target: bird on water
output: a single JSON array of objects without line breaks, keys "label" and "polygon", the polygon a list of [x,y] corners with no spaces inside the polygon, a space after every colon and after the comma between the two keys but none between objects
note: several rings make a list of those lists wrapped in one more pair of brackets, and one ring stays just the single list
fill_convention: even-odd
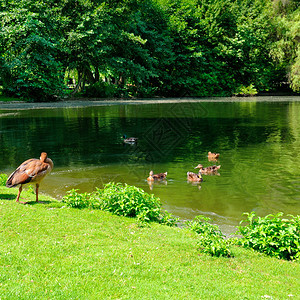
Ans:
[{"label": "bird on water", "polygon": [[138,139],[139,138],[131,137],[127,138],[127,136],[125,135],[123,135],[123,142],[129,144],[133,144],[137,143]]},{"label": "bird on water", "polygon": [[195,168],[195,169],[198,168],[202,175],[203,174],[211,174],[218,173],[216,172],[220,169],[221,165],[216,166],[218,165],[209,166],[204,168],[202,164],[198,164]]},{"label": "bird on water", "polygon": [[48,173],[50,173],[53,168],[53,161],[48,157],[46,152],[42,152],[39,160],[34,158],[29,159],[22,163],[9,177],[6,183],[6,187],[15,187],[20,185],[19,190],[16,201],[20,203],[26,204],[28,202],[23,202],[19,200],[23,185],[28,183],[36,185],[36,202],[38,202],[38,191],[40,183]]},{"label": "bird on water", "polygon": [[149,177],[147,179],[148,181],[163,180],[166,178],[167,174],[167,172],[162,173],[154,174],[152,170],[151,170],[149,174]]},{"label": "bird on water", "polygon": [[200,170],[198,174],[191,172],[187,172],[187,180],[191,182],[202,182],[203,180],[202,176]]},{"label": "bird on water", "polygon": [[208,154],[208,160],[211,161],[217,161],[219,158],[220,154],[218,153],[213,153],[209,151]]}]

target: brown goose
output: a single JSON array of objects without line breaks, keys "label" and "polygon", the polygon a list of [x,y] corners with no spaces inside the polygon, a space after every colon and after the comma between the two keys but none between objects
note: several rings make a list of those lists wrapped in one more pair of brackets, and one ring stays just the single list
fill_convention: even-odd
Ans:
[{"label": "brown goose", "polygon": [[40,183],[48,173],[50,173],[53,168],[53,163],[51,159],[47,157],[47,153],[42,152],[39,160],[34,158],[29,159],[22,163],[9,177],[5,185],[10,188],[20,185],[18,195],[16,201],[24,204],[27,202],[21,202],[19,200],[23,185],[28,183],[32,183],[36,184],[36,202],[38,202],[38,189]]}]

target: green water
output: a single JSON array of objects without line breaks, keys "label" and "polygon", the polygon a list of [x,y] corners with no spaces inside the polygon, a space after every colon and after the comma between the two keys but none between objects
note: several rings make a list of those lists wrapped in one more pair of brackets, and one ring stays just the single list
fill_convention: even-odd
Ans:
[{"label": "green water", "polygon": [[[263,101],[245,99],[239,102],[203,101],[167,101],[109,102],[44,104],[29,108],[33,104],[25,105],[17,104],[13,107],[0,104],[0,171],[8,174],[26,159],[39,156],[42,151],[46,151],[55,164],[54,170],[41,184],[40,191],[61,198],[70,188],[76,188],[83,192],[93,190],[110,181],[123,182],[140,187],[160,197],[164,208],[183,219],[190,219],[199,214],[211,217],[215,223],[219,224],[225,233],[233,232],[241,217],[242,213],[254,210],[260,215],[282,211],[287,214],[300,214],[300,157],[300,97],[284,98],[263,98]],[[187,171],[195,171],[194,167],[200,163],[206,167],[216,162],[208,162],[207,151],[220,152],[220,160],[215,164],[221,164],[219,175],[211,176],[207,175],[201,184],[191,184],[187,182],[186,175]],[[149,186],[146,179],[150,170],[157,172],[168,172],[167,181]],[[137,145],[129,145],[122,143],[122,134],[139,138]]]}]

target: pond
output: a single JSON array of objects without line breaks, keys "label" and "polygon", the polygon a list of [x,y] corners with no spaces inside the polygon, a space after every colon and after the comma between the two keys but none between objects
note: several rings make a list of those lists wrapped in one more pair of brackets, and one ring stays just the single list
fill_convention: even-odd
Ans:
[{"label": "pond", "polygon": [[[165,209],[182,219],[190,219],[200,214],[210,217],[226,234],[234,232],[244,212],[256,211],[260,216],[281,211],[287,214],[300,215],[300,97],[259,97],[235,101],[231,98],[213,99],[161,99],[142,101],[92,101],[64,102],[48,104],[0,104],[0,171],[8,174],[27,158],[38,157],[44,150],[55,163],[54,171],[41,183],[40,191],[60,199],[71,188],[90,192],[110,181],[126,183],[137,186],[159,197]],[[203,175],[203,182],[199,184],[192,184],[187,181],[186,171],[196,172],[195,168],[200,162],[204,167],[216,164],[221,166],[217,175]],[[166,181],[149,186],[146,179],[150,170],[157,172],[168,172]],[[122,138],[124,134],[138,138],[138,144],[124,144]],[[221,153],[219,159],[216,163],[208,161],[208,151]]]}]

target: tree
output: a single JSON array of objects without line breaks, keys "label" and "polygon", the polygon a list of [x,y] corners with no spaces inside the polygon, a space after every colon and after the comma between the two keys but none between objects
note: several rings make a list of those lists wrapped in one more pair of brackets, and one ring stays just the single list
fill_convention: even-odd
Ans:
[{"label": "tree", "polygon": [[0,74],[4,93],[38,101],[52,99],[69,94],[68,79],[76,83],[71,88],[71,95],[78,94],[97,97],[151,97],[156,95],[163,96],[230,96],[240,89],[252,88],[259,91],[274,90],[287,81],[295,91],[300,91],[299,66],[299,47],[300,9],[297,0],[234,0],[126,0],[116,1],[94,0],[0,0]]},{"label": "tree", "polygon": [[277,67],[281,69],[282,71],[283,82],[288,82],[293,90],[300,92],[300,9],[299,2],[295,1],[283,1],[279,0],[274,2],[273,12],[274,16],[274,21],[276,28],[274,39],[272,44],[271,55]]},{"label": "tree", "polygon": [[30,1],[10,2],[7,9],[2,0],[2,8],[6,8],[1,10],[1,29],[0,38],[2,47],[1,53],[2,76],[4,88],[4,92],[10,95],[22,97],[29,99],[46,100],[62,94],[64,73],[61,62],[57,59],[59,39],[56,34],[56,19],[51,17],[53,11],[47,7],[49,3]]}]

